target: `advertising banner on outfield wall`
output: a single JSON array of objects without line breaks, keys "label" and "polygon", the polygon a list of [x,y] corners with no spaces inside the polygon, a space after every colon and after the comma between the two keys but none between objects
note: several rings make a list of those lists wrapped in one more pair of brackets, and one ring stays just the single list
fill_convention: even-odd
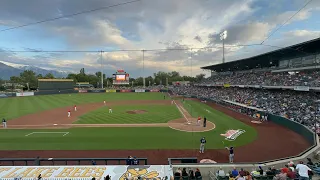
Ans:
[{"label": "advertising banner on outfield wall", "polygon": [[32,96],[34,96],[34,92],[22,92],[20,93],[16,93],[16,96],[19,97]]},{"label": "advertising banner on outfield wall", "polygon": [[116,90],[114,89],[109,89],[111,90],[106,90],[107,93],[116,93]]},{"label": "advertising banner on outfield wall", "polygon": [[0,98],[6,98],[9,97],[5,94],[0,94]]},{"label": "advertising banner on outfield wall", "polygon": [[132,90],[127,89],[124,89],[120,90],[120,92],[132,92]]},{"label": "advertising banner on outfield wall", "polygon": [[310,88],[307,86],[294,86],[294,90],[297,91],[309,91]]},{"label": "advertising banner on outfield wall", "polygon": [[89,90],[79,89],[79,93],[87,93],[88,91]]},{"label": "advertising banner on outfield wall", "polygon": [[160,90],[158,89],[151,89],[150,92],[160,92]]},{"label": "advertising banner on outfield wall", "polygon": [[145,89],[135,89],[135,92],[145,92]]},{"label": "advertising banner on outfield wall", "polygon": [[88,93],[101,93],[106,91],[104,90],[100,90],[94,89],[92,90],[88,90]]},{"label": "advertising banner on outfield wall", "polygon": [[88,179],[94,177],[99,180],[99,179],[103,180],[107,175],[111,176],[113,180],[122,180],[131,177],[134,179],[138,178],[138,175],[144,179],[171,179],[173,175],[173,172],[169,165],[161,165],[139,166],[137,169],[137,166],[130,166],[120,165],[118,166],[0,166],[0,179],[11,178],[18,178],[27,179],[25,178],[33,179],[41,173],[42,179],[78,179]]}]

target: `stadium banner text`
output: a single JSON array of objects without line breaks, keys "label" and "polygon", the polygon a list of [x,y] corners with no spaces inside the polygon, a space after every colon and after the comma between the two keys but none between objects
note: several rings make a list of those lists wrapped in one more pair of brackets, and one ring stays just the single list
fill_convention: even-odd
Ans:
[{"label": "stadium banner text", "polygon": [[87,90],[80,89],[79,92],[80,93],[87,93],[89,91]]},{"label": "stadium banner text", "polygon": [[145,89],[135,89],[135,92],[145,92]]},{"label": "stadium banner text", "polygon": [[158,89],[151,89],[150,92],[160,92],[160,90]]},{"label": "stadium banner text", "polygon": [[170,179],[173,174],[172,170],[169,165],[161,165],[139,166],[130,166],[121,165],[117,166],[30,166],[0,166],[0,179],[7,178],[37,178],[40,173],[43,179],[56,178],[64,179],[69,178],[90,178],[94,177],[98,180],[100,179],[103,180],[105,176],[110,175],[114,179],[125,179],[129,177],[136,178],[139,176],[149,179],[162,179],[167,176],[166,179]]},{"label": "stadium banner text", "polygon": [[123,89],[119,91],[123,93],[126,92],[128,93],[129,92],[136,92],[133,90],[127,89]]},{"label": "stadium banner text", "polygon": [[5,94],[0,94],[0,98],[6,98],[9,97]]},{"label": "stadium banner text", "polygon": [[16,93],[16,96],[19,97],[32,96],[34,96],[34,92],[23,92],[21,93]]},{"label": "stadium banner text", "polygon": [[111,90],[106,90],[106,93],[116,93],[116,90],[114,89],[109,89]]},{"label": "stadium banner text", "polygon": [[297,91],[308,91],[311,89],[307,86],[294,86],[294,90]]},{"label": "stadium banner text", "polygon": [[98,90],[92,89],[94,90],[88,90],[88,93],[102,93],[106,91],[104,90]]}]

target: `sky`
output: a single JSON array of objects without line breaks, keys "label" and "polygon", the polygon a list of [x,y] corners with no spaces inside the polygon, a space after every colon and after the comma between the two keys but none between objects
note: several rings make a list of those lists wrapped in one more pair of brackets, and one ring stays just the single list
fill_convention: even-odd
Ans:
[{"label": "sky", "polygon": [[[281,48],[320,37],[320,0],[314,0],[275,33],[272,33],[310,0],[278,0],[274,1],[266,0],[143,0],[133,3],[71,17],[10,30],[2,31],[9,28],[39,21],[126,2],[130,1],[128,0],[34,0],[23,1],[19,0],[2,0],[0,8],[0,62],[6,62],[11,65],[30,65],[48,69],[71,72],[78,72],[81,68],[85,68],[87,72],[92,73],[103,70],[108,76],[114,73],[118,69],[123,69],[134,77],[151,75],[158,71],[178,71],[183,75],[194,76],[200,73],[210,74],[209,72],[201,70],[200,67],[215,64],[222,63],[223,49],[219,34],[226,30],[228,35],[225,41],[225,61],[231,61],[252,56],[277,49],[269,46],[258,45],[246,47],[238,45],[253,44],[259,44],[272,34],[263,44]],[[48,53],[40,52],[11,52],[15,51],[27,51],[29,50],[56,51],[89,51],[87,52],[52,52]],[[105,51],[100,58],[101,54],[94,51]]]}]

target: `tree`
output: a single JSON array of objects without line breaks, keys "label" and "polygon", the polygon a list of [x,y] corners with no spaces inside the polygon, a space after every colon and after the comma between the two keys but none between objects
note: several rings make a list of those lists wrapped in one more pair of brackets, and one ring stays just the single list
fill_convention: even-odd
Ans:
[{"label": "tree", "polygon": [[44,78],[47,79],[54,79],[55,78],[53,74],[51,73],[47,73],[49,74],[46,74]]},{"label": "tree", "polygon": [[196,81],[199,82],[205,79],[205,74],[204,74],[200,73],[202,74],[196,75]]},{"label": "tree", "polygon": [[86,69],[82,68],[81,67],[80,74],[85,75],[85,70]]},{"label": "tree", "polygon": [[[100,72],[96,72],[95,75],[99,78],[101,79],[101,72],[99,71]],[[107,78],[106,77],[106,74],[103,74],[103,79]]]},{"label": "tree", "polygon": [[42,74],[39,74],[35,77],[38,79],[43,79],[43,78]]},{"label": "tree", "polygon": [[38,86],[36,75],[36,73],[31,70],[25,70],[24,72],[20,73],[20,78],[23,84],[26,86],[27,82],[28,83],[30,88],[37,88]]}]

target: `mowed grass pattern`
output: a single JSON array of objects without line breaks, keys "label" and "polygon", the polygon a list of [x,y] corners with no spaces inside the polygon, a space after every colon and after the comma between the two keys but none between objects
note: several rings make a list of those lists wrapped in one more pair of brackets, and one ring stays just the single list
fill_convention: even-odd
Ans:
[{"label": "mowed grass pattern", "polygon": [[[257,131],[252,127],[245,124],[240,121],[233,118],[227,115],[220,111],[218,111],[214,109],[207,105],[207,104],[196,101],[189,100],[185,100],[183,103],[184,107],[192,116],[196,118],[196,117],[201,116],[203,119],[204,115],[207,119],[207,120],[212,122],[216,125],[216,129],[212,130],[212,135],[216,137],[220,142],[224,141],[225,145],[228,146],[232,145],[233,146],[242,145],[255,140],[257,137]],[[240,130],[238,129],[245,130],[246,132],[242,134],[234,141],[229,141],[225,140],[225,137],[224,137],[219,134],[224,134],[226,131],[231,130]]]},{"label": "mowed grass pattern", "polygon": [[0,98],[0,117],[3,118],[3,117],[9,120],[15,118],[28,114],[40,112],[46,110],[68,106],[78,105],[82,104],[98,102],[102,102],[105,100],[109,102],[111,101],[132,100],[159,100],[163,99],[164,94],[160,93],[81,93],[77,94],[70,94],[52,95],[48,95],[25,97],[4,98]]},{"label": "mowed grass pattern", "polygon": [[[182,116],[178,109],[177,109],[175,105],[123,105],[121,106],[112,106],[113,113],[109,113],[107,107],[104,107],[81,116],[79,120],[74,123],[78,124],[132,124],[155,123],[165,123],[171,120],[181,118]],[[146,112],[139,114],[130,114],[126,111],[132,111],[135,110],[145,110]]]}]

